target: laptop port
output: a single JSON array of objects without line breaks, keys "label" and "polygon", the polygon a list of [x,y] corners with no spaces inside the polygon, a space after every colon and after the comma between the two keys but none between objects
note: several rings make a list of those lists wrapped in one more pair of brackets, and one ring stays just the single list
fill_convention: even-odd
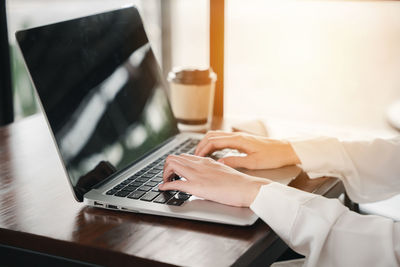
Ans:
[{"label": "laptop port", "polygon": [[114,209],[118,209],[118,207],[114,205],[107,205],[107,208]]},{"label": "laptop port", "polygon": [[94,201],[94,205],[97,206],[103,207],[104,205],[103,204],[96,201]]}]

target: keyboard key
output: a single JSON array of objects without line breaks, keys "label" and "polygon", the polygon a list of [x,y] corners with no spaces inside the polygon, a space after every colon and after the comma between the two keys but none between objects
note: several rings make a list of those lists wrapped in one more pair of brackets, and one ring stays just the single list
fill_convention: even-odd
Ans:
[{"label": "keyboard key", "polygon": [[158,183],[158,182],[157,182],[152,181],[148,182],[144,185],[153,187],[159,184]]},{"label": "keyboard key", "polygon": [[113,188],[113,189],[118,190],[122,189],[124,186],[125,185],[118,184],[118,185]]},{"label": "keyboard key", "polygon": [[141,170],[137,172],[134,176],[139,176],[145,173],[145,171],[143,170]]},{"label": "keyboard key", "polygon": [[128,198],[133,199],[138,199],[144,195],[146,193],[142,191],[135,191],[131,193],[128,197]]},{"label": "keyboard key", "polygon": [[155,177],[157,178],[153,178],[149,181],[157,182],[158,182],[158,183],[163,181],[163,180],[162,176],[161,178],[159,177]]},{"label": "keyboard key", "polygon": [[147,173],[143,175],[139,178],[141,178],[146,179],[147,177],[147,180],[154,177],[156,175],[154,174]]},{"label": "keyboard key", "polygon": [[173,190],[169,190],[167,191],[160,191],[164,193],[162,194],[167,194],[171,196],[172,197],[179,191]]},{"label": "keyboard key", "polygon": [[153,168],[154,170],[163,171],[164,167],[164,164],[160,165],[158,165]]},{"label": "keyboard key", "polygon": [[137,178],[135,181],[135,182],[139,182],[143,183],[148,181],[149,179],[150,178],[146,178],[140,177],[141,178]]},{"label": "keyboard key", "polygon": [[151,169],[153,170],[148,171],[147,174],[151,174],[155,175],[159,173],[161,171],[157,170]]},{"label": "keyboard key", "polygon": [[156,203],[164,204],[165,203],[174,196],[172,195],[174,194],[170,194],[166,192],[164,192],[160,194],[154,201]]},{"label": "keyboard key", "polygon": [[144,173],[151,169],[152,168],[148,166],[142,169],[142,170]]},{"label": "keyboard key", "polygon": [[131,192],[126,190],[123,190],[119,191],[119,192],[114,195],[120,197],[125,197],[131,193]]},{"label": "keyboard key", "polygon": [[145,186],[145,185],[140,187],[136,190],[145,191],[146,191],[146,192],[151,190],[153,188],[149,186]]},{"label": "keyboard key", "polygon": [[124,180],[124,181],[119,184],[122,185],[126,185],[130,183],[130,181],[128,180]]},{"label": "keyboard key", "polygon": [[130,186],[141,187],[139,186],[143,185],[143,182],[138,182],[136,181],[132,183],[131,182]]},{"label": "keyboard key", "polygon": [[192,195],[182,192],[180,192],[174,196],[176,198],[181,200],[185,200],[184,201],[189,199],[191,196]]},{"label": "keyboard key", "polygon": [[108,195],[113,195],[119,191],[115,189],[112,189],[108,191],[105,193]]},{"label": "keyboard key", "polygon": [[141,198],[141,200],[146,201],[151,201],[157,197],[160,193],[154,192],[147,192],[145,196]]},{"label": "keyboard key", "polygon": [[196,139],[192,139],[190,142],[191,145],[195,146],[201,141],[197,139]]},{"label": "keyboard key", "polygon": [[122,190],[131,191],[129,192],[135,191],[138,187],[130,185],[127,186],[123,188],[125,189]]},{"label": "keyboard key", "polygon": [[170,199],[167,203],[168,205],[181,206],[184,202],[184,200],[182,200],[175,198]]}]

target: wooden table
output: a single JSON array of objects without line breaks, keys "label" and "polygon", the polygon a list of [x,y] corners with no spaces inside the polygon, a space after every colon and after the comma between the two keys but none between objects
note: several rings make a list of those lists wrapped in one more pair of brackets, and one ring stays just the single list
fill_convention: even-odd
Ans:
[{"label": "wooden table", "polygon": [[[112,211],[88,207],[74,200],[43,117],[39,114],[0,129],[0,247],[1,263],[19,263],[24,264],[40,261],[40,265],[64,262],[77,265],[86,263],[110,266],[138,266],[157,265],[204,266],[255,265],[261,262],[266,266],[276,260],[287,247],[263,221],[259,220],[253,225],[248,227],[241,227],[147,215]],[[290,184],[300,189],[332,197],[336,197],[343,192],[343,185],[335,178],[325,178],[309,180],[304,174]],[[52,256],[43,256],[39,253]]]}]

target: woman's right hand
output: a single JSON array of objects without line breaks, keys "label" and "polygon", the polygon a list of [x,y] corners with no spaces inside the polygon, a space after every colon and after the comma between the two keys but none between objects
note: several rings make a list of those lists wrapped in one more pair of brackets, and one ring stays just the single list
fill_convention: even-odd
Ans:
[{"label": "woman's right hand", "polygon": [[275,140],[264,137],[251,135],[242,133],[232,133],[217,131],[209,131],[198,145],[195,152],[195,155],[200,156],[207,156],[215,151],[227,148],[234,149],[246,154],[246,156],[231,156],[220,159],[218,161],[234,168],[261,169],[269,169],[283,167],[283,166],[299,164],[300,161],[290,143],[286,141]]}]

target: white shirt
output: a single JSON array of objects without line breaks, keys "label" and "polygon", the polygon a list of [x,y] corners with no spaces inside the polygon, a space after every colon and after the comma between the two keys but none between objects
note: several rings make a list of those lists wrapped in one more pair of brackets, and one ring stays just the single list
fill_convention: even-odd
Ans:
[{"label": "white shirt", "polygon": [[[276,183],[262,186],[250,208],[263,220],[295,251],[306,256],[306,266],[400,266],[400,223],[383,217],[368,215],[360,215],[349,210],[336,199],[329,199],[302,191]],[[339,177],[343,182],[347,193],[352,200],[359,203],[371,202],[386,199],[400,193],[400,138],[384,140],[379,138],[372,141],[348,142],[341,142],[334,138],[320,138],[311,140],[292,142],[293,147],[302,163],[301,167],[312,178],[327,176]]]}]

